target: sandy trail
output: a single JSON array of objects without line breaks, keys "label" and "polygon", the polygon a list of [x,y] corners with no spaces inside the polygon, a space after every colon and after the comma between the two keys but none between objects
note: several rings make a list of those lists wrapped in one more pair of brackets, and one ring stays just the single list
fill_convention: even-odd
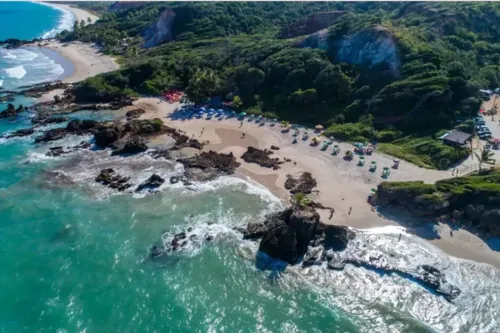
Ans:
[{"label": "sandy trail", "polygon": [[[322,222],[345,225],[357,228],[367,228],[402,225],[397,221],[380,216],[367,202],[368,193],[382,181],[381,172],[384,166],[392,166],[393,157],[377,153],[368,157],[364,167],[357,166],[357,156],[350,163],[342,158],[345,151],[353,146],[347,143],[338,143],[342,152],[337,156],[331,156],[331,148],[326,152],[321,151],[319,147],[312,147],[300,140],[297,144],[292,144],[292,132],[285,134],[281,133],[281,126],[271,127],[267,125],[261,127],[254,122],[243,121],[243,127],[237,119],[211,120],[198,119],[184,120],[171,118],[172,113],[182,104],[161,102],[156,98],[142,98],[134,102],[134,108],[139,107],[148,111],[141,118],[161,118],[168,125],[182,130],[189,136],[209,143],[204,149],[227,153],[232,152],[241,164],[237,176],[248,177],[266,187],[285,202],[289,202],[290,194],[283,188],[287,174],[298,174],[304,171],[310,171],[318,184],[318,193],[311,195],[313,199],[326,206],[334,207],[335,213],[330,221],[328,211],[320,211]],[[439,234],[441,238],[430,242],[453,256],[491,264],[500,268],[500,253],[493,251],[478,237],[464,230],[454,231],[452,237],[447,226],[440,226]],[[244,162],[240,157],[249,145],[262,149],[269,149],[272,144],[281,148],[273,154],[281,159],[288,158],[292,160],[281,165],[281,169],[275,170]],[[399,169],[391,171],[390,180],[424,180],[430,183],[438,180],[451,177],[451,171],[442,171],[423,169],[401,160]],[[368,170],[368,165],[373,159],[378,165],[377,171],[373,173]],[[119,112],[124,113],[129,109],[125,109]],[[352,213],[348,213],[352,206]]]}]

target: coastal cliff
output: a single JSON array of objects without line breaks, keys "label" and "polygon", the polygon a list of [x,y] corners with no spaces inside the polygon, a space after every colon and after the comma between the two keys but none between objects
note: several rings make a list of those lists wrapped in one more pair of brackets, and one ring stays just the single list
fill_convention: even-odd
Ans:
[{"label": "coastal cliff", "polygon": [[331,39],[327,29],[320,30],[310,35],[297,43],[298,47],[306,47],[317,48],[331,51],[339,61],[351,64],[372,66],[382,64],[386,64],[388,70],[392,75],[397,75],[401,65],[401,61],[399,56],[397,42],[395,38],[389,30],[381,26],[374,27],[365,29],[342,37],[338,39]]},{"label": "coastal cliff", "polygon": [[162,12],[157,20],[147,29],[142,33],[144,40],[143,46],[146,48],[153,47],[158,45],[172,40],[172,31],[171,27],[175,17],[175,13],[172,9],[167,9]]},{"label": "coastal cliff", "polygon": [[500,237],[500,172],[494,172],[490,174],[455,178],[438,181],[434,184],[425,184],[419,181],[407,182],[384,182],[379,185],[373,202],[381,208],[394,207],[402,208],[412,215],[422,217],[444,217],[473,228],[491,237]]}]

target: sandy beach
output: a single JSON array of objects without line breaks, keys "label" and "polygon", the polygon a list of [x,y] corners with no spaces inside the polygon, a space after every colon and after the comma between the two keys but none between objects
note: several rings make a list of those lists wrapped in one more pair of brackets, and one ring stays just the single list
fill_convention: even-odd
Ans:
[{"label": "sandy beach", "polygon": [[[382,181],[381,172],[384,166],[392,167],[393,157],[377,153],[367,158],[367,164],[363,167],[357,166],[357,156],[350,163],[342,158],[344,152],[353,146],[347,143],[337,142],[342,152],[337,156],[332,156],[330,152],[322,152],[319,147],[312,147],[301,140],[296,144],[292,144],[292,132],[285,134],[281,133],[282,128],[279,124],[274,127],[267,125],[261,127],[254,122],[244,121],[242,126],[237,119],[211,120],[197,119],[183,120],[171,115],[182,104],[161,102],[159,98],[142,98],[134,102],[134,107],[140,107],[147,111],[141,118],[161,118],[168,125],[182,130],[189,136],[209,143],[204,149],[227,153],[232,152],[241,164],[237,176],[251,179],[263,185],[286,203],[291,198],[284,186],[287,174],[297,175],[304,171],[311,172],[318,184],[318,192],[312,194],[312,198],[323,205],[333,207],[335,212],[330,220],[328,210],[320,211],[322,220],[328,223],[345,225],[359,229],[389,226],[402,226],[402,222],[383,217],[368,204],[367,200],[370,189],[375,187]],[[435,235],[426,239],[452,256],[490,264],[500,268],[500,253],[493,250],[477,236],[465,230],[455,230],[452,236],[447,225],[440,225],[432,232],[439,235],[441,239],[435,239]],[[389,180],[395,181],[420,180],[431,182],[451,177],[451,172],[423,169],[401,160],[399,169],[392,170]],[[285,162],[279,170],[268,169],[255,164],[246,163],[240,157],[249,145],[262,149],[269,149],[271,145],[279,146],[281,150],[275,151],[274,156],[281,159],[288,158],[293,162]],[[373,160],[378,164],[377,172],[373,173],[368,170],[368,163]]]},{"label": "sandy beach", "polygon": [[98,16],[89,12],[85,10],[74,7],[70,5],[51,2],[40,2],[42,3],[50,6],[55,7],[71,12],[75,17],[78,22],[82,21],[82,20],[87,23],[89,18],[90,18],[90,23],[92,23],[96,22],[99,18]]}]

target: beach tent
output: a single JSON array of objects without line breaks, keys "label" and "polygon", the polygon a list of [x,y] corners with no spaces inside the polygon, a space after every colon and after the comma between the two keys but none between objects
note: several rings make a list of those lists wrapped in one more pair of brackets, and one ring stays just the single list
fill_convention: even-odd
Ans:
[{"label": "beach tent", "polygon": [[372,161],[370,164],[370,171],[375,171],[377,167],[377,163],[376,161]]},{"label": "beach tent", "polygon": [[365,158],[364,156],[360,156],[359,159],[358,164],[359,166],[363,166],[365,163]]},{"label": "beach tent", "polygon": [[198,114],[202,115],[204,113],[201,109],[198,113]]}]

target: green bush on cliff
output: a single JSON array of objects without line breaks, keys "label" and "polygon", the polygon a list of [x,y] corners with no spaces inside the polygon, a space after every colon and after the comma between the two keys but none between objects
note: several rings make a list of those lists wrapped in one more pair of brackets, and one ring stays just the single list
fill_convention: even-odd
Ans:
[{"label": "green bush on cliff", "polygon": [[430,136],[421,137],[417,136],[409,136],[404,138],[398,139],[390,143],[380,143],[377,150],[405,160],[422,167],[434,169],[446,169],[466,158],[469,154],[467,148],[457,148],[449,146]]}]

